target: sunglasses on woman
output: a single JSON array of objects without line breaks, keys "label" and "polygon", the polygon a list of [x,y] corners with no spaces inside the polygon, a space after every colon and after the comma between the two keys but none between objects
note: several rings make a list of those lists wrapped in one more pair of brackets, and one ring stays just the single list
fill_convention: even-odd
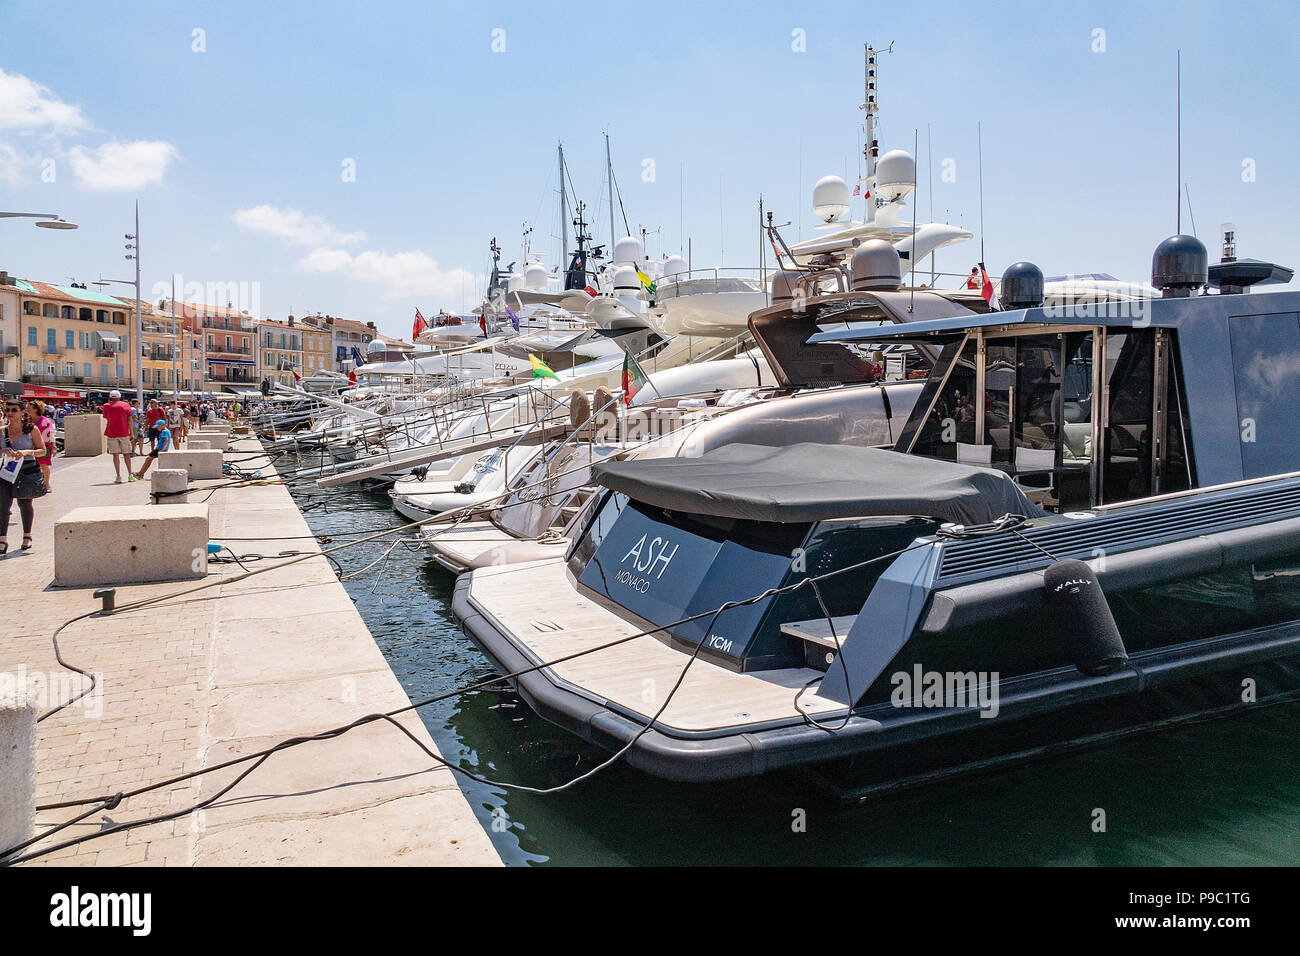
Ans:
[{"label": "sunglasses on woman", "polygon": [[9,405],[11,406],[6,406],[6,413],[14,413],[21,412],[22,410],[21,406]]}]

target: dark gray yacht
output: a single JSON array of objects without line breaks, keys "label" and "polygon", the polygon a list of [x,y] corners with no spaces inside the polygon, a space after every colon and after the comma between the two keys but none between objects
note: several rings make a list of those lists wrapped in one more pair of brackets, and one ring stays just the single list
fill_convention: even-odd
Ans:
[{"label": "dark gray yacht", "polygon": [[907,343],[934,362],[891,447],[798,439],[780,445],[732,442],[694,456],[599,463],[593,472],[602,489],[563,560],[477,570],[458,581],[453,608],[465,628],[541,715],[658,776],[701,782],[808,764],[844,788],[864,793],[910,785],[958,770],[984,768],[1294,697],[1300,685],[1300,444],[1295,439],[1300,383],[1300,292],[1251,293],[1252,285],[1290,280],[1290,271],[1267,263],[1209,263],[1203,244],[1177,235],[1156,249],[1152,279],[1162,298],[1043,305],[1043,273],[1025,262],[1009,268],[1002,281],[1003,310],[896,323],[856,322],[852,308],[812,308],[801,342],[809,359],[833,363]]}]

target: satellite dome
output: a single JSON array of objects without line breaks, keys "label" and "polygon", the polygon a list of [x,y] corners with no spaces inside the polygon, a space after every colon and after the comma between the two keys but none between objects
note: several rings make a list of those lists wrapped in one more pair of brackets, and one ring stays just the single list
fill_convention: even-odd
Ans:
[{"label": "satellite dome", "polygon": [[612,263],[623,263],[640,264],[644,258],[644,249],[639,239],[631,236],[626,236],[616,241],[613,252]]},{"label": "satellite dome", "polygon": [[547,287],[548,273],[544,266],[535,262],[528,265],[524,270],[523,287],[530,291],[545,291]]},{"label": "satellite dome", "polygon": [[999,298],[1004,310],[1035,308],[1042,305],[1044,298],[1044,274],[1035,264],[1027,262],[1017,262],[1007,268],[1002,275],[1000,287]]},{"label": "satellite dome", "polygon": [[772,304],[777,304],[789,302],[793,299],[796,285],[801,275],[800,271],[779,271],[774,274],[772,282]]},{"label": "satellite dome", "polygon": [[875,194],[886,201],[893,201],[907,196],[915,189],[916,171],[915,159],[905,150],[897,149],[886,152],[877,162],[875,176]]},{"label": "satellite dome", "polygon": [[1153,256],[1152,271],[1152,285],[1161,290],[1165,297],[1184,297],[1190,295],[1193,290],[1206,284],[1208,280],[1208,254],[1205,246],[1196,237],[1185,235],[1175,235],[1161,242],[1157,247]]},{"label": "satellite dome", "polygon": [[367,353],[370,354],[387,351],[389,346],[382,339],[376,338],[367,343]]},{"label": "satellite dome", "polygon": [[623,266],[614,271],[613,283],[615,295],[637,294],[642,287],[637,275],[635,267]]},{"label": "satellite dome", "polygon": [[830,223],[837,220],[849,210],[850,204],[849,189],[844,179],[834,175],[828,175],[820,179],[815,185],[813,191],[813,213],[825,223]]},{"label": "satellite dome", "polygon": [[678,255],[671,255],[664,260],[662,276],[666,279],[679,274],[686,273],[688,269],[687,261],[682,257]]},{"label": "satellite dome", "polygon": [[872,239],[864,242],[856,249],[851,260],[852,287],[854,291],[880,290],[889,291],[897,290],[902,284],[901,258],[897,249],[886,240]]}]

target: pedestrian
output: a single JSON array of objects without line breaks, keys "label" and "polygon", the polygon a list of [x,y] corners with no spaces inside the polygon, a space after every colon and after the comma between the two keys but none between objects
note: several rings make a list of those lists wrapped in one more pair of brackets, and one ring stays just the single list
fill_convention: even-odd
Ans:
[{"label": "pedestrian", "polygon": [[170,448],[172,436],[165,419],[158,419],[150,427],[151,448],[139,472],[134,476],[138,479],[142,479],[152,463],[157,460],[158,456]]},{"label": "pedestrian", "polygon": [[122,400],[120,391],[114,390],[109,393],[110,401],[100,408],[100,412],[106,420],[105,434],[107,438],[108,452],[112,454],[116,476],[113,483],[122,483],[121,460],[124,456],[128,476],[127,481],[136,480],[131,471],[132,444],[130,423],[132,411],[131,406]]},{"label": "pedestrian", "polygon": [[145,418],[146,433],[150,429],[157,420],[162,419],[166,417],[166,412],[161,406],[157,399],[150,399],[148,403]]},{"label": "pedestrian", "polygon": [[56,453],[55,438],[55,422],[46,415],[46,408],[43,402],[39,400],[32,400],[27,403],[26,413],[29,420],[33,422],[40,433],[45,446],[45,455],[37,460],[40,467],[47,490],[51,488],[50,473],[52,459]]},{"label": "pedestrian", "polygon": [[27,551],[33,547],[32,534],[34,519],[33,499],[44,495],[47,491],[37,459],[45,455],[44,441],[35,425],[23,412],[23,407],[16,398],[5,401],[5,423],[0,435],[0,488],[0,555],[8,552],[7,535],[13,501],[18,501],[23,530],[22,550]]},{"label": "pedestrian", "polygon": [[184,440],[186,432],[185,419],[181,403],[176,401],[168,410],[167,415],[167,419],[169,430],[172,431],[174,441],[178,444]]},{"label": "pedestrian", "polygon": [[137,402],[132,401],[129,405],[131,412],[130,423],[130,434],[133,450],[137,453],[142,453],[143,449],[142,412]]}]

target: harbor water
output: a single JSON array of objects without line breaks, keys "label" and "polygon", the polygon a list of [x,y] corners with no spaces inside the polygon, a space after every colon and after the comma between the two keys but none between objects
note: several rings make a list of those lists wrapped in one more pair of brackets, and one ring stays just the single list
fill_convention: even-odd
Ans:
[{"label": "harbor water", "polygon": [[[563,793],[539,795],[463,780],[466,794],[505,862],[518,865],[628,864],[1035,865],[1277,865],[1300,860],[1300,754],[1295,731],[1300,705],[1294,703],[1135,737],[1111,746],[957,779],[847,807],[828,802],[802,774],[782,774],[724,784],[680,784],[659,780],[619,762]],[[347,590],[412,701],[446,693],[492,674],[491,664],[459,628],[449,608],[455,579],[418,546],[389,537],[337,553]],[[541,719],[511,693],[480,690],[422,708],[423,721],[446,759],[481,778],[538,788],[552,788],[592,769],[609,755]],[[319,534],[347,536],[362,530],[396,528],[405,523],[384,494],[348,486],[324,491],[302,482],[292,488],[311,528]]]}]

